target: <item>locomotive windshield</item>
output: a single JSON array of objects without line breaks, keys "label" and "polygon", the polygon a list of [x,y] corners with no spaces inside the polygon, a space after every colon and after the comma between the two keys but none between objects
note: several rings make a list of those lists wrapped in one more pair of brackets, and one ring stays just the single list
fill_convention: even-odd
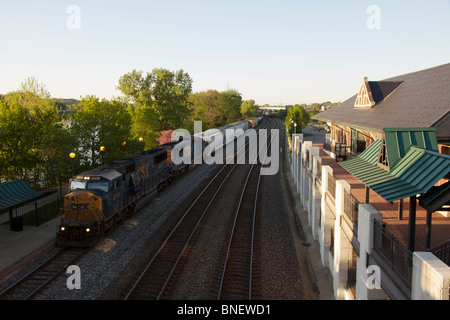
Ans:
[{"label": "locomotive windshield", "polygon": [[85,189],[86,185],[86,182],[82,181],[71,181],[71,182],[70,186],[71,190],[76,189]]},{"label": "locomotive windshield", "polygon": [[88,182],[84,181],[71,181],[71,182],[70,186],[71,190],[76,189],[87,189],[92,190],[96,189],[101,190],[105,192],[109,192],[109,181],[99,181],[91,182],[93,181]]},{"label": "locomotive windshield", "polygon": [[107,181],[98,181],[96,182],[88,182],[87,187],[87,189],[97,189],[101,190],[105,192],[108,192],[109,188],[109,182]]}]

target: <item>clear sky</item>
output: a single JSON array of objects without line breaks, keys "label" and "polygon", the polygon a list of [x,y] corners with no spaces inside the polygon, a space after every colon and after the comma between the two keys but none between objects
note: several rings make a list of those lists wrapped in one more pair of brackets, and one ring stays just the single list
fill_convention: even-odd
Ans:
[{"label": "clear sky", "polygon": [[[142,0],[114,1],[50,0],[46,1],[0,0],[0,94],[15,90],[28,77],[34,77],[45,85],[54,98],[78,98],[89,94],[108,99],[121,94],[116,89],[120,76],[135,69],[150,72],[153,68],[182,69],[189,73],[193,80],[193,91],[237,89],[245,99],[253,99],[259,104],[290,104],[345,100],[357,92],[365,75],[371,80],[379,80],[444,64],[450,62],[450,0],[415,1],[411,0],[336,0],[296,1],[280,0],[174,0],[146,1]],[[69,10],[73,4],[79,11]]]}]

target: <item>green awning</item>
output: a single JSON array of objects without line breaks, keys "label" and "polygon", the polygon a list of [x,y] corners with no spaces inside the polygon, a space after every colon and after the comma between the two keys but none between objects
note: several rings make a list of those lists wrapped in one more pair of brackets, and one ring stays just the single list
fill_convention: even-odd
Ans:
[{"label": "green awning", "polygon": [[420,205],[429,211],[432,212],[439,210],[445,210],[443,206],[450,206],[450,180],[442,185],[438,186],[434,186],[428,191],[422,195],[418,199]]},{"label": "green awning", "polygon": [[[450,172],[450,156],[438,153],[435,132],[435,128],[386,128],[384,132],[384,140],[378,139],[356,158],[338,163],[358,179],[389,202],[405,198],[426,192],[443,177]],[[386,152],[388,166],[379,165],[380,152]],[[385,148],[382,147],[385,142]]]},{"label": "green awning", "polygon": [[42,193],[34,190],[22,179],[21,179],[10,182],[0,184],[0,210],[16,206],[39,197],[43,194]]}]

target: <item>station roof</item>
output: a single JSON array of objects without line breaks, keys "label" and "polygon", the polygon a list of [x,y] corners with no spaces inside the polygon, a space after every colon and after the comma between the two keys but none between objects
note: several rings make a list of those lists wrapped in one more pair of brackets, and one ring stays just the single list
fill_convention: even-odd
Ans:
[{"label": "station roof", "polygon": [[[384,198],[386,201],[390,202],[426,192],[450,172],[450,156],[438,153],[435,132],[435,128],[384,128],[383,139],[378,139],[356,158],[338,163],[367,186]],[[387,165],[380,165],[380,155],[384,151],[387,158]]]},{"label": "station roof", "polygon": [[0,185],[0,210],[1,210],[19,205],[27,201],[32,200],[42,195],[42,193],[32,189],[23,179],[17,180],[1,184]]},{"label": "station roof", "polygon": [[359,128],[371,132],[382,133],[385,127],[437,127],[436,135],[439,140],[450,140],[450,89],[450,63],[442,65],[378,81],[368,81],[375,105],[371,108],[355,108],[355,101],[359,94],[353,95],[337,106],[315,115],[313,119],[339,124],[350,127]]}]

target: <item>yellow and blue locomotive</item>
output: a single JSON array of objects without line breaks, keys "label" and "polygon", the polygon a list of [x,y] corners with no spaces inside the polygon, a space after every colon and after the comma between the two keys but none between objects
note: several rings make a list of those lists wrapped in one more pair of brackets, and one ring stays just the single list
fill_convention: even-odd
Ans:
[{"label": "yellow and blue locomotive", "polygon": [[[174,146],[154,148],[132,157],[119,160],[79,174],[70,179],[70,191],[64,198],[64,206],[57,234],[57,244],[61,246],[89,246],[95,244],[102,235],[133,213],[137,205],[141,205],[154,196],[165,184],[169,183],[173,174],[171,163],[167,161],[168,149]],[[177,171],[182,170],[185,166],[178,166]]]}]

